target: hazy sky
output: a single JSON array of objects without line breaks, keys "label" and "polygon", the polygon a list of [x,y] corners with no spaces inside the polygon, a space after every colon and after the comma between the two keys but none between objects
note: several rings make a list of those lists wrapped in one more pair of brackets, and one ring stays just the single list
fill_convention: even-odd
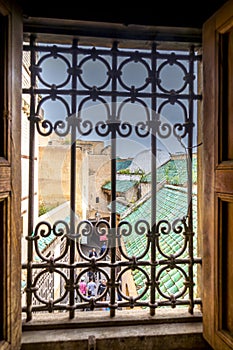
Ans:
[{"label": "hazy sky", "polygon": [[[81,117],[83,121],[87,120],[92,122],[93,128],[91,134],[87,137],[77,135],[77,137],[83,140],[105,140],[107,146],[110,142],[109,137],[101,137],[96,134],[94,128],[97,122],[105,122],[108,118],[108,110],[111,110],[111,100],[106,97],[106,103],[104,104],[97,101],[88,101],[84,104]],[[42,70],[41,77],[45,83],[54,84],[59,88],[59,85],[63,83],[67,76],[67,64],[64,59],[56,58],[48,58],[41,65]],[[143,149],[149,149],[151,145],[151,137],[138,137],[133,131],[127,138],[118,136],[117,141],[117,150],[118,156],[125,157],[133,157]],[[101,87],[105,82],[107,78],[107,72],[106,67],[100,60],[89,60],[82,66],[83,74],[83,81],[90,87],[94,86]],[[128,122],[132,125],[134,129],[138,122],[147,122],[148,116],[144,108],[140,103],[127,103],[122,108],[122,102],[119,97],[116,107],[117,113],[120,109],[120,117],[122,121]],[[143,85],[148,75],[144,65],[140,63],[131,62],[124,66],[121,77],[123,82],[128,86],[132,86],[139,87]],[[178,65],[173,65],[161,70],[160,75],[161,83],[162,87],[168,90],[178,90],[184,85],[184,73]],[[66,109],[61,101],[58,99],[54,101],[49,100],[43,104],[44,114],[44,118],[54,122],[58,120],[65,120],[67,116]],[[172,126],[175,123],[184,123],[183,109],[177,104],[165,104],[159,117],[163,123],[167,123]],[[180,152],[184,152],[184,145],[186,142],[185,138],[180,143],[173,133],[167,138],[158,137],[157,147],[166,150],[170,153]],[[67,103],[71,106],[71,96],[64,96]],[[69,89],[72,85],[68,80],[65,88]],[[196,128],[194,128],[194,145],[196,142]],[[157,99],[158,105],[165,101]],[[81,97],[77,97],[77,101],[81,101]],[[119,85],[118,90],[123,89]],[[39,86],[43,86],[40,81]],[[152,111],[149,111],[150,116]],[[65,57],[70,60],[68,56]]]}]

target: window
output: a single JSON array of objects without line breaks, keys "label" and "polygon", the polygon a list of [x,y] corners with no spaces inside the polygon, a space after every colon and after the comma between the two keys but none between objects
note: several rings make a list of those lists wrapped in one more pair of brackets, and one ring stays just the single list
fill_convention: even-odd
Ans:
[{"label": "window", "polygon": [[[25,236],[22,244],[27,247],[23,260],[22,284],[23,288],[23,311],[28,322],[38,312],[56,313],[68,311],[71,319],[84,309],[97,310],[108,309],[110,316],[127,309],[141,309],[153,316],[158,308],[183,308],[192,314],[195,308],[200,308],[201,300],[199,293],[197,269],[201,262],[198,249],[196,169],[197,155],[197,103],[202,99],[198,91],[197,72],[201,57],[198,44],[170,50],[152,42],[144,48],[132,43],[128,47],[121,41],[105,45],[86,45],[70,39],[63,44],[38,40],[30,35],[24,46],[24,77],[23,93],[24,105],[28,105],[28,115],[23,115],[26,131],[22,140],[22,147],[25,151],[24,164],[22,168],[25,178],[29,179],[29,196],[22,205],[28,206],[24,218]],[[106,280],[106,288],[103,293],[92,296],[84,295],[79,287],[83,276],[87,282],[91,275],[98,286],[102,278]],[[93,247],[97,250],[97,257],[90,256],[89,251]],[[103,241],[106,245],[105,250],[100,254]],[[54,252],[47,257],[48,250]]]}]

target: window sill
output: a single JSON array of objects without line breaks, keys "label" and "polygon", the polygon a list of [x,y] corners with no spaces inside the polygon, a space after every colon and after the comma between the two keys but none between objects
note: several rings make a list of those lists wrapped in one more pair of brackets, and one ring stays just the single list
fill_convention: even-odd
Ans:
[{"label": "window sill", "polygon": [[65,314],[59,314],[55,319],[54,314],[38,316],[32,321],[23,323],[22,345],[21,350],[38,349],[50,349],[54,350],[63,349],[69,350],[74,349],[83,349],[96,350],[109,349],[113,350],[126,349],[144,349],[148,350],[158,348],[161,350],[202,349],[210,349],[204,340],[202,334],[202,317],[200,312],[190,315],[183,311],[178,310],[166,311],[156,311],[156,316],[151,316],[144,312],[135,310],[132,318],[132,310],[126,311],[118,311],[114,318],[110,318],[109,312],[99,311],[87,313],[82,311],[75,319],[69,320]]}]

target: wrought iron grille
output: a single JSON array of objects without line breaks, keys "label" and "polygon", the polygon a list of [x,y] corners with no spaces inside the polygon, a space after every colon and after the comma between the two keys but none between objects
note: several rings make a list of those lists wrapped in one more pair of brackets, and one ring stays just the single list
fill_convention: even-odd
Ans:
[{"label": "wrought iron grille", "polygon": [[[198,94],[195,72],[201,57],[192,46],[186,51],[176,52],[158,50],[155,43],[147,50],[122,49],[118,43],[114,43],[111,48],[79,46],[78,41],[74,40],[68,45],[41,44],[32,36],[29,42],[24,44],[24,54],[30,58],[28,62],[29,82],[23,88],[23,97],[29,101],[30,111],[28,119],[29,127],[29,190],[27,242],[27,258],[22,266],[26,281],[26,301],[22,308],[28,322],[35,312],[68,312],[71,319],[81,310],[96,310],[107,308],[111,317],[120,309],[147,308],[152,316],[159,307],[187,307],[192,314],[195,306],[202,303],[196,291],[197,280],[197,267],[202,261],[198,256],[196,222],[196,195],[193,189],[195,164],[196,106],[202,95]],[[37,170],[35,164],[38,137],[49,138],[48,147],[51,143],[51,135],[55,135],[58,140],[68,140],[70,172],[66,180],[69,184],[69,215],[55,220],[42,220],[38,217],[34,196]],[[110,182],[102,184],[110,214],[100,218],[97,211],[94,218],[78,215],[80,194],[77,190],[77,167],[82,161],[77,156],[79,140],[91,142],[92,138],[108,142],[110,149]],[[149,144],[149,152],[141,153],[142,166],[123,171],[118,171],[118,147],[125,140],[132,140],[144,150]],[[82,277],[88,278],[90,270],[95,278],[98,287],[100,277],[106,279],[106,288],[103,293],[90,297],[81,293],[79,286]],[[131,176],[127,183],[135,189],[132,202],[128,201],[120,213],[120,180],[119,173]],[[55,110],[49,113],[55,118],[46,118],[46,105],[47,101],[58,101],[64,110],[64,118],[57,118]],[[51,84],[43,73],[52,71],[54,62],[59,62],[63,77],[62,81],[57,81],[54,73]],[[96,247],[98,253],[103,239],[107,245],[104,254],[89,258],[87,251],[88,244]],[[55,247],[49,257],[45,254],[46,246],[51,243],[59,248],[59,254],[55,254]],[[92,102],[97,113],[87,118]],[[169,182],[168,172],[172,169],[171,163],[176,171]],[[43,293],[42,279],[45,286],[49,284],[50,292]],[[137,109],[127,113],[124,109],[129,106]],[[91,205],[98,208],[99,196]],[[165,153],[168,157],[165,162],[159,158]],[[146,183],[147,191],[143,193],[142,188]],[[95,107],[101,105],[101,113]],[[50,290],[54,282],[54,292]],[[178,81],[178,88],[173,82]],[[161,145],[165,147],[161,153]]]}]

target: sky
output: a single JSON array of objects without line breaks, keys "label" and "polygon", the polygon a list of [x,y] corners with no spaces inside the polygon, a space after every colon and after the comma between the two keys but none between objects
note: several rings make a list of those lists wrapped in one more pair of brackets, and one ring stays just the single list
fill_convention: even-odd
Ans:
[{"label": "sky", "polygon": [[[94,127],[97,122],[105,122],[108,118],[108,110],[111,110],[111,101],[106,96],[104,104],[97,101],[88,101],[84,103],[81,117],[83,121],[87,120],[92,122],[92,130],[89,136],[81,136],[77,135],[79,140],[104,140],[107,146],[111,143],[109,137],[101,137],[96,134]],[[44,60],[41,65],[42,70],[41,74],[42,82],[38,83],[40,88],[46,84],[55,84],[58,88],[65,80],[67,76],[67,65],[66,58],[69,62],[69,57],[65,55],[65,60],[59,57],[55,59],[51,58]],[[117,152],[118,156],[124,158],[133,157],[144,149],[150,149],[151,145],[151,137],[138,137],[134,131],[127,138],[118,135],[117,140]],[[106,67],[100,60],[88,60],[82,65],[83,75],[83,81],[90,87],[95,86],[100,87],[105,83],[107,78]],[[123,105],[121,100],[119,99],[115,107],[118,112],[120,109],[121,121],[130,122],[134,129],[138,122],[146,122],[148,117],[144,107],[139,103],[127,103]],[[128,86],[134,86],[137,88],[144,85],[147,72],[144,65],[140,63],[131,62],[122,67],[122,82]],[[160,73],[161,85],[163,89],[170,90],[179,90],[184,85],[184,73],[178,65],[170,65],[162,69]],[[43,104],[44,113],[44,117],[53,123],[59,120],[65,120],[67,116],[67,111],[62,102],[58,99],[54,101],[49,100]],[[182,107],[177,104],[165,104],[159,116],[162,122],[171,126],[176,122],[184,123]],[[178,140],[172,132],[168,138],[157,135],[157,148],[169,151],[168,153],[184,152],[185,148],[186,138]],[[68,89],[71,87],[70,80],[64,85]],[[194,144],[196,144],[196,128],[194,128]],[[71,100],[69,96],[64,99],[70,104]],[[158,106],[165,100],[158,100]],[[149,110],[149,115],[153,112]],[[121,129],[122,133],[125,130]],[[127,127],[125,131],[127,134]]]}]

